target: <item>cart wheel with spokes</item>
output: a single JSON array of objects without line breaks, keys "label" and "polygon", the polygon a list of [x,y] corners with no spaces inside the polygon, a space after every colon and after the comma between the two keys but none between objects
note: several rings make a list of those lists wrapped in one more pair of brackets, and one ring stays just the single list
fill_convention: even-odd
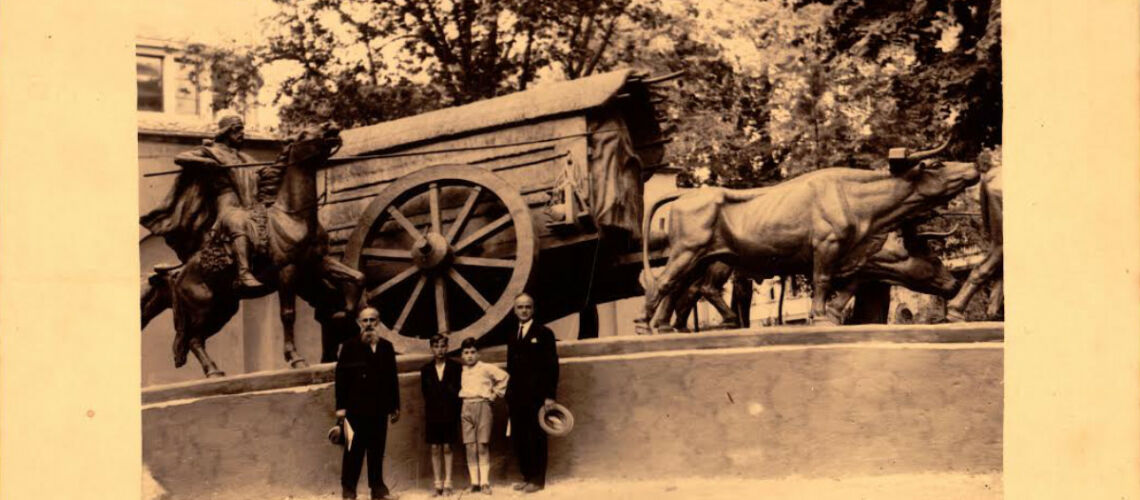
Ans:
[{"label": "cart wheel with spokes", "polygon": [[[427,338],[436,333],[449,334],[453,348],[465,338],[478,338],[490,331],[510,313],[515,297],[524,290],[534,274],[538,251],[530,208],[517,190],[493,172],[466,165],[443,165],[423,169],[395,180],[370,203],[346,245],[344,261],[365,274],[364,302],[380,310],[383,325],[405,337]],[[421,343],[411,350],[426,352],[427,344]]]}]

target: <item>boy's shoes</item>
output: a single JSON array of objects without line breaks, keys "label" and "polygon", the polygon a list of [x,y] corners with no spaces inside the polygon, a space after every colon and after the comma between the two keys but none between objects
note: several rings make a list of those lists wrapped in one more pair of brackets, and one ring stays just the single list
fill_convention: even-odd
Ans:
[{"label": "boy's shoes", "polygon": [[531,483],[526,485],[522,491],[525,493],[532,493],[543,490],[545,488],[536,484]]},{"label": "boy's shoes", "polygon": [[437,488],[436,487],[432,496],[435,497],[439,497],[443,495],[443,489],[438,487]]},{"label": "boy's shoes", "polygon": [[452,496],[454,493],[453,489],[450,487],[444,487],[441,494],[444,496]]},{"label": "boy's shoes", "polygon": [[480,486],[478,485],[472,485],[469,490],[470,493],[476,493],[480,492]]},{"label": "boy's shoes", "polygon": [[481,492],[485,494],[490,495],[492,494],[492,489],[490,485],[489,484],[485,484],[481,486]]},{"label": "boy's shoes", "polygon": [[530,484],[526,482],[518,482],[520,483],[515,483],[512,487],[514,490],[519,491],[523,490]]}]

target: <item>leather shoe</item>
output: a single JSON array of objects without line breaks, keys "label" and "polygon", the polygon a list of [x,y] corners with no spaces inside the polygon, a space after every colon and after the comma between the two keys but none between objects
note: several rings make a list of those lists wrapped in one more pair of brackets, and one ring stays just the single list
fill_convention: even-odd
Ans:
[{"label": "leather shoe", "polygon": [[512,486],[513,490],[520,491],[525,489],[530,483],[526,482],[518,482],[520,483],[516,483]]},{"label": "leather shoe", "polygon": [[525,493],[532,493],[543,490],[545,488],[536,484],[530,483],[522,490]]}]

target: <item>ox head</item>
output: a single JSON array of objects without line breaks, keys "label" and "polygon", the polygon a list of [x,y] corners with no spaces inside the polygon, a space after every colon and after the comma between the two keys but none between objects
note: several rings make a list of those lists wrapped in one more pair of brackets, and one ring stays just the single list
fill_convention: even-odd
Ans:
[{"label": "ox head", "polygon": [[924,239],[944,236],[950,234],[916,233],[905,232],[890,232],[880,250],[872,256],[860,270],[861,276],[883,281],[919,292],[949,298],[954,296],[959,287],[959,282],[943,265],[940,259],[931,253]]},{"label": "ox head", "polygon": [[891,148],[889,156],[890,171],[892,175],[906,180],[915,186],[917,193],[932,204],[936,204],[947,201],[968,187],[978,182],[980,175],[976,163],[944,161],[937,158],[949,145],[949,140],[937,147],[923,151],[911,152],[904,148]]}]

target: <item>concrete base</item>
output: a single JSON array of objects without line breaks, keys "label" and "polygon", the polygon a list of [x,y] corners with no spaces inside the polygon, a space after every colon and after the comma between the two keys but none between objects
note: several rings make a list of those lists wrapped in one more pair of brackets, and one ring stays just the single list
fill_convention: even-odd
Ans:
[{"label": "concrete base", "polygon": [[[575,429],[568,437],[551,439],[550,483],[571,478],[623,478],[733,476],[756,478],[829,477],[926,473],[992,474],[1002,470],[1003,348],[1000,323],[959,326],[846,328],[712,333],[559,343],[563,367],[558,399],[575,413]],[[221,395],[205,395],[192,383],[144,391],[143,460],[156,482],[173,498],[262,498],[328,494],[339,491],[340,449],[324,440],[333,419],[329,364],[304,370],[248,376],[213,386]],[[424,439],[417,367],[426,359],[409,357],[401,360],[402,420],[390,428],[385,469],[386,482],[396,491],[431,487],[431,471]],[[493,455],[495,483],[515,480],[518,474],[504,437],[505,407],[497,403]],[[461,446],[456,446],[456,486],[467,485]],[[279,380],[305,383],[281,386]],[[850,334],[867,331],[861,339]],[[502,356],[492,349],[489,358]]]}]

